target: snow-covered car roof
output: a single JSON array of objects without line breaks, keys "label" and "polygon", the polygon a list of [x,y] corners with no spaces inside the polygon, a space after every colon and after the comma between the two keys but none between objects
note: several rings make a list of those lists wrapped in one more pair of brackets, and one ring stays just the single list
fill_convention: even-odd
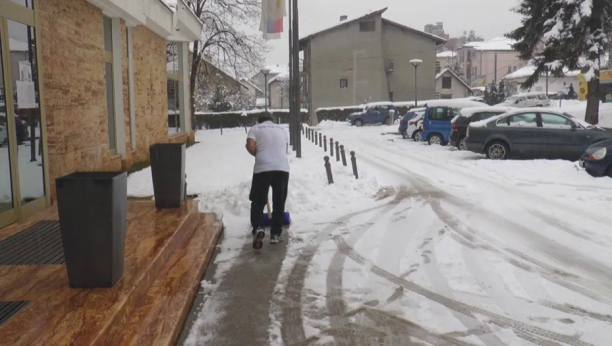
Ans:
[{"label": "snow-covered car roof", "polygon": [[458,108],[479,107],[488,107],[488,105],[484,103],[470,100],[462,99],[451,99],[449,100],[437,100],[429,101],[427,104],[428,107],[453,107]]},{"label": "snow-covered car roof", "polygon": [[409,112],[422,112],[426,111],[426,108],[422,107],[418,108],[413,108],[408,111]]},{"label": "snow-covered car roof", "polygon": [[366,108],[369,108],[379,106],[394,106],[396,105],[392,102],[371,102],[373,103],[368,103],[366,104]]},{"label": "snow-covered car roof", "polygon": [[474,114],[481,112],[501,112],[503,113],[511,111],[512,109],[511,107],[501,106],[490,106],[486,107],[473,107],[463,108],[460,112],[461,116],[464,117],[468,118],[472,116]]}]

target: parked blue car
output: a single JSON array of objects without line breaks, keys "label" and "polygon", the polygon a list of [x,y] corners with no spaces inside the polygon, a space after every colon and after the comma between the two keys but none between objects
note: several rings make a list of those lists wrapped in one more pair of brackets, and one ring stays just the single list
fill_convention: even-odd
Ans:
[{"label": "parked blue car", "polygon": [[426,141],[430,144],[446,145],[449,141],[452,129],[451,120],[460,114],[461,109],[472,107],[487,107],[487,104],[466,99],[456,99],[452,100],[437,100],[428,102],[423,121],[423,129],[421,141]]},{"label": "parked blue car", "polygon": [[580,160],[580,165],[591,175],[595,177],[603,177],[605,176],[612,177],[612,140],[606,140],[594,144],[589,147],[582,156]]},{"label": "parked blue car", "polygon": [[394,117],[400,116],[397,110],[392,104],[386,104],[382,103],[376,104],[368,104],[363,112],[352,113],[349,117],[350,124],[359,127],[368,124],[387,123],[391,110],[395,111]]}]

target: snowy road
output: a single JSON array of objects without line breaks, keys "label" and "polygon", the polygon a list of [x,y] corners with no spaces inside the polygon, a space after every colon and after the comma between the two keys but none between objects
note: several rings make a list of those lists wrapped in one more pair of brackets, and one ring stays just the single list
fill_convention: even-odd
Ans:
[{"label": "snowy road", "polygon": [[[568,345],[605,344],[612,339],[612,309],[612,256],[609,252],[612,226],[612,180],[589,178],[571,163],[562,161],[520,161],[494,162],[482,159],[477,155],[400,140],[397,136],[381,135],[387,128],[350,128],[340,124],[325,124],[321,131],[358,153],[360,164],[377,177],[379,184],[396,187],[397,193],[393,201],[376,210],[360,212],[357,216],[341,220],[341,226],[329,232],[332,237],[318,246],[320,254],[315,254],[311,262],[323,267],[306,278],[306,301],[325,297],[329,324],[318,327],[314,317],[325,313],[317,303],[302,308],[306,325],[319,330],[282,333],[289,344],[319,333],[334,337],[337,328],[354,328],[359,338],[352,340],[335,337],[334,344],[362,344],[365,337],[370,343],[401,344],[412,338],[434,344],[483,344],[487,345],[555,342]],[[333,241],[336,247],[332,256],[323,249]],[[307,282],[318,280],[325,278],[325,288]]]},{"label": "snowy road", "polygon": [[[332,159],[335,185],[327,186],[323,166],[324,150],[305,140],[303,160],[293,159],[288,207],[294,217],[285,255],[273,294],[253,299],[266,301],[267,314],[248,317],[269,321],[267,341],[272,345],[608,345],[612,337],[612,213],[612,178],[593,179],[570,162],[541,160],[493,162],[474,154],[441,147],[431,147],[382,133],[395,130],[391,127],[352,128],[340,123],[323,123],[319,130],[357,153],[360,179],[354,181],[349,170]],[[221,335],[224,321],[231,321],[237,302],[227,298],[228,285],[244,266],[244,259],[259,261],[262,272],[269,266],[266,245],[259,260],[245,254],[248,235],[248,195],[252,163],[244,149],[244,130],[229,130],[222,136],[212,130],[198,133],[199,144],[189,149],[187,171],[190,193],[200,193],[200,208],[223,214],[226,232],[216,264],[215,280],[202,285],[209,294],[186,345],[224,344],[218,340],[231,340],[231,335]],[[130,194],[145,195],[151,190],[146,171],[130,176]],[[249,285],[234,285],[232,296],[249,296]]]}]

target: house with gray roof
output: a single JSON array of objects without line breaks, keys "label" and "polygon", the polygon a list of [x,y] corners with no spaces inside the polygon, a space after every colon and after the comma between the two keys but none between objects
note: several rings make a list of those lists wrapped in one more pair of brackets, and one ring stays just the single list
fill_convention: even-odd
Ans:
[{"label": "house with gray roof", "polygon": [[[312,123],[317,123],[315,109],[322,107],[330,107],[347,106],[380,101],[403,101],[414,100],[415,90],[419,99],[433,99],[435,95],[436,59],[437,47],[445,43],[444,39],[383,18],[386,8],[352,19],[342,16],[340,22],[326,29],[302,37],[299,42],[300,50],[304,52],[302,106],[310,110]],[[413,59],[419,59],[424,62],[418,68],[415,86],[415,69],[409,62]]]}]

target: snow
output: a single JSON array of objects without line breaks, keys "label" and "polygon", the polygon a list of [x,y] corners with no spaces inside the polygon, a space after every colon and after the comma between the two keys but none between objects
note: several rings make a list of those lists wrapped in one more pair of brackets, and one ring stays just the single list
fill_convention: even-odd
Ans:
[{"label": "snow", "polygon": [[444,107],[442,106],[458,108],[477,107],[484,107],[488,106],[485,103],[474,101],[467,99],[451,99],[447,100],[432,100],[427,102],[427,107]]},{"label": "snow", "polygon": [[457,56],[457,53],[449,50],[450,51],[445,51],[437,54],[437,58],[453,58]]},{"label": "snow", "polygon": [[503,37],[499,37],[487,41],[481,42],[474,42],[463,45],[469,47],[473,47],[477,51],[509,51],[513,50],[512,45],[516,43],[514,40]]},{"label": "snow", "polygon": [[[535,73],[536,67],[532,65],[528,65],[524,67],[503,77],[504,80],[512,80],[525,78],[529,77]],[[563,72],[565,76],[572,77],[576,77],[581,71],[570,71],[566,69]],[[550,69],[555,69],[551,64]]]},{"label": "snow", "polygon": [[[44,186],[42,161],[37,154],[37,161],[30,162],[31,156],[31,149],[29,140],[18,146],[18,161],[21,198],[38,198],[44,196]],[[9,154],[7,145],[0,146],[0,203],[10,203],[12,199],[10,167],[9,162]],[[36,152],[38,153],[38,139]]]},{"label": "snow", "polygon": [[[356,128],[345,123],[324,121],[315,129],[357,153],[360,180],[353,179],[350,168],[331,162],[336,184],[327,185],[323,164],[324,151],[302,137],[304,153],[302,160],[291,156],[291,174],[287,209],[293,217],[287,249],[271,304],[269,334],[270,345],[288,344],[282,337],[283,309],[300,304],[300,323],[291,327],[302,328],[306,337],[322,337],[312,344],[339,344],[333,324],[350,325],[372,332],[381,338],[376,344],[418,344],[419,336],[413,335],[410,343],[401,339],[401,334],[388,335],[388,327],[371,317],[385,315],[397,322],[392,329],[401,332],[404,324],[421,328],[432,337],[443,337],[444,343],[455,344],[454,339],[477,345],[528,345],[525,335],[545,343],[607,345],[612,338],[612,290],[609,285],[609,274],[612,269],[611,205],[612,179],[591,177],[571,162],[558,160],[524,160],[490,161],[477,154],[400,139],[399,135],[389,135],[397,126],[371,126]],[[198,143],[187,150],[188,193],[198,193],[200,210],[214,212],[223,217],[226,232],[216,262],[215,281],[217,285],[231,269],[244,245],[250,241],[248,197],[253,160],[244,150],[245,134],[243,129],[230,129],[221,134],[217,131],[197,132]],[[217,286],[204,282],[208,297],[186,344],[205,344],[214,338],[215,322],[224,311],[223,292],[216,291]],[[131,174],[128,180],[129,195],[152,195],[150,169]],[[306,266],[303,287],[289,286],[298,263]],[[301,290],[301,301],[283,301],[288,288]],[[330,306],[345,305],[345,310],[339,316],[331,313]],[[307,248],[314,252],[311,260],[302,257]]]},{"label": "snow", "polygon": [[473,114],[481,112],[502,112],[504,113],[512,110],[513,109],[509,107],[497,106],[489,106],[485,107],[473,107],[463,108],[460,112],[460,116],[463,117],[468,118],[472,116]]}]

